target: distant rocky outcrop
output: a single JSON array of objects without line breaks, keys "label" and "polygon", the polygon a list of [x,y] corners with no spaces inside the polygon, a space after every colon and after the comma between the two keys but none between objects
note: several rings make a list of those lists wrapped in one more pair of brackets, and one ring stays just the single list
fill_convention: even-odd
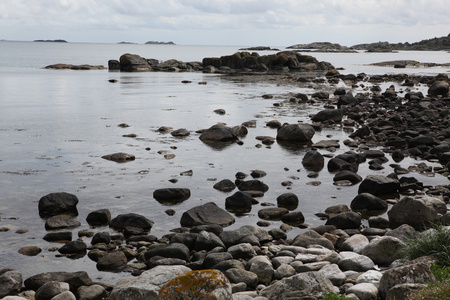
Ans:
[{"label": "distant rocky outcrop", "polygon": [[387,42],[379,42],[375,43],[365,44],[360,44],[350,47],[356,50],[365,50],[368,52],[394,52],[392,51],[396,49],[392,49],[394,48]]},{"label": "distant rocky outcrop", "polygon": [[34,42],[52,42],[63,43],[67,43],[67,41],[62,39],[57,39],[53,40],[34,40]]},{"label": "distant rocky outcrop", "polygon": [[84,64],[85,65],[81,65],[63,64],[52,64],[54,65],[49,65],[44,68],[47,69],[56,69],[60,70],[62,69],[81,70],[103,70],[107,68],[101,65],[96,66]]},{"label": "distant rocky outcrop", "polygon": [[337,43],[325,42],[313,42],[315,43],[303,44],[298,44],[287,47],[287,49],[290,49],[313,50],[316,52],[354,52],[354,50],[348,48]]},{"label": "distant rocky outcrop", "polygon": [[258,46],[254,47],[244,48],[238,49],[241,51],[280,51],[279,49],[273,48],[266,46]]},{"label": "distant rocky outcrop", "polygon": [[159,45],[175,45],[175,43],[171,41],[167,42],[155,41],[148,41],[144,44],[156,45],[154,44]]},{"label": "distant rocky outcrop", "polygon": [[355,45],[349,48],[352,48],[358,50],[366,50],[370,52],[389,52],[402,50],[407,51],[431,51],[450,50],[450,34],[443,37],[428,39],[417,42],[411,43],[407,42],[403,43],[394,43],[382,42],[362,44]]}]

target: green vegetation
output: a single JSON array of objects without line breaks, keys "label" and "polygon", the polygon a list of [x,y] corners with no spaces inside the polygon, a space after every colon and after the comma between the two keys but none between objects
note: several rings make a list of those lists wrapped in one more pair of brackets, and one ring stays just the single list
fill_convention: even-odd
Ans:
[{"label": "green vegetation", "polygon": [[450,35],[442,37],[437,38],[437,37],[412,43],[407,42],[405,43],[400,43],[390,44],[386,42],[382,42],[366,44],[361,44],[350,47],[357,50],[372,50],[374,52],[393,50],[396,51],[400,50],[419,51],[429,51],[450,50]]},{"label": "green vegetation", "polygon": [[450,300],[450,279],[448,280],[439,282],[431,284],[426,288],[412,294],[408,296],[410,300]]},{"label": "green vegetation", "polygon": [[435,258],[437,264],[444,267],[446,266],[450,266],[450,230],[442,226],[437,226],[436,228],[428,230],[420,234],[418,238],[407,240],[405,246],[401,250],[399,254],[405,259],[409,260],[424,256],[431,256]]}]

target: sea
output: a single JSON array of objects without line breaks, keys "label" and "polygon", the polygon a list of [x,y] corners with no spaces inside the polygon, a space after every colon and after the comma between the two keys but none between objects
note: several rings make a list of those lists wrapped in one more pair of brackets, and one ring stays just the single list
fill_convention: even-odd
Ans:
[{"label": "sea", "polygon": [[[108,208],[113,216],[126,213],[139,213],[155,222],[150,234],[160,238],[179,227],[182,212],[210,201],[225,209],[225,199],[236,191],[225,193],[215,190],[212,185],[223,179],[235,180],[237,171],[249,174],[254,170],[263,170],[267,175],[259,179],[270,187],[249,214],[235,215],[236,222],[226,229],[234,229],[246,225],[257,225],[259,209],[276,205],[276,198],[283,193],[295,193],[299,199],[298,211],[302,212],[309,228],[326,223],[315,215],[336,204],[349,204],[356,195],[358,186],[333,186],[333,175],[324,169],[312,180],[300,162],[308,148],[292,148],[275,143],[269,146],[262,145],[257,136],[276,136],[276,131],[264,125],[271,120],[278,120],[282,123],[310,122],[310,115],[322,109],[323,105],[294,104],[288,101],[295,93],[311,94],[318,90],[330,89],[328,85],[292,83],[283,85],[268,81],[259,82],[231,79],[223,75],[194,72],[159,72],[125,73],[102,70],[61,70],[43,69],[47,65],[59,63],[101,65],[106,67],[109,59],[118,59],[125,52],[159,60],[201,61],[205,57],[216,57],[233,54],[244,46],[151,45],[0,41],[0,269],[11,268],[22,272],[24,279],[39,273],[54,271],[86,271],[95,280],[113,284],[130,273],[98,272],[95,262],[86,257],[70,259],[53,250],[62,245],[43,241],[45,220],[39,217],[38,204],[40,198],[53,192],[69,192],[79,197],[77,221],[82,225],[72,230],[75,240],[80,230],[115,233],[108,227],[90,227],[84,219],[93,210]],[[450,67],[396,69],[370,65],[377,62],[397,60],[415,60],[421,62],[450,63],[450,53],[445,51],[429,52],[403,52],[396,53],[303,53],[331,63],[345,74],[399,74],[433,75],[450,72]],[[256,121],[240,145],[234,144],[219,148],[202,143],[197,132],[220,122],[232,127],[248,121]],[[155,189],[172,187],[190,188],[191,198],[173,207],[161,204],[152,197]],[[317,131],[312,141],[339,139],[341,147],[334,152],[318,150],[329,157],[351,150],[342,143],[349,135],[341,126]],[[134,161],[121,164],[103,159],[102,155],[123,152],[135,155]],[[189,129],[190,135],[181,138],[158,132],[161,126]],[[437,174],[433,177],[411,174],[426,184],[434,185],[448,183],[448,179]],[[392,170],[387,162],[385,170],[371,171],[367,163],[360,166],[359,173],[362,177],[372,174],[390,174]],[[19,254],[18,250],[26,246],[39,246],[43,251],[33,258]],[[291,239],[306,229],[294,227],[288,234]],[[401,164],[405,167],[423,162],[407,158]],[[353,88],[354,93],[367,91],[368,84]],[[267,230],[281,226],[281,221],[271,221]],[[214,113],[215,109],[225,109],[225,115]],[[333,87],[352,88],[342,82]],[[165,213],[169,208],[176,211],[171,217]],[[276,53],[278,51],[260,51],[260,55]],[[426,92],[426,85],[412,88]],[[274,95],[271,100],[262,95]],[[131,133],[137,137],[123,137]],[[125,129],[118,124],[128,124]],[[401,92],[405,87],[396,86]],[[424,162],[436,166],[435,162]]]}]

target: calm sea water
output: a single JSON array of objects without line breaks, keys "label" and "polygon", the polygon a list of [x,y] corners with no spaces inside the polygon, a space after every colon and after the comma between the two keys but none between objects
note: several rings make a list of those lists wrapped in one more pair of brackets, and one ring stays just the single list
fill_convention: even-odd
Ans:
[{"label": "calm sea water", "polygon": [[[80,198],[78,219],[83,225],[75,230],[90,229],[85,220],[88,213],[101,208],[109,208],[114,216],[132,212],[142,214],[155,222],[151,234],[161,237],[171,229],[178,227],[181,214],[191,207],[212,201],[224,208],[225,198],[233,193],[226,194],[212,189],[213,183],[223,179],[234,179],[235,172],[241,171],[248,174],[255,169],[263,170],[268,173],[262,180],[271,188],[260,201],[275,204],[277,196],[288,191],[299,195],[300,203],[298,210],[302,211],[309,225],[314,226],[324,224],[314,214],[333,204],[349,204],[357,193],[357,186],[337,187],[332,184],[333,175],[323,169],[316,180],[323,183],[318,186],[306,185],[311,181],[300,163],[307,149],[289,149],[275,143],[270,147],[255,147],[259,142],[254,138],[261,135],[276,136],[276,131],[264,126],[267,121],[276,119],[283,123],[309,122],[309,115],[321,108],[289,104],[290,93],[301,92],[311,94],[321,86],[280,86],[266,82],[256,83],[235,82],[219,75],[196,73],[126,73],[99,71],[46,70],[41,67],[56,63],[107,65],[108,59],[118,59],[122,53],[135,53],[147,58],[165,60],[174,58],[184,61],[200,61],[203,57],[228,55],[238,51],[239,47],[145,45],[8,42],[0,42],[0,137],[2,142],[0,152],[0,227],[10,228],[8,232],[0,232],[0,268],[14,268],[23,273],[24,277],[47,271],[71,271],[86,270],[93,278],[113,283],[127,274],[115,274],[96,271],[95,264],[86,257],[76,260],[58,257],[47,249],[60,245],[46,242],[41,238],[46,234],[43,221],[38,214],[38,200],[48,193],[63,191],[75,194]],[[364,72],[370,74],[398,73],[395,69],[370,66],[366,64],[383,61],[405,59],[441,63],[450,62],[450,54],[446,52],[403,52],[394,54],[338,54],[322,53],[312,54],[320,60],[328,61],[350,73]],[[256,128],[249,128],[249,135],[242,139],[243,145],[233,145],[220,149],[211,148],[200,141],[195,131],[222,122],[233,126],[256,119]],[[184,187],[191,189],[191,198],[181,204],[170,207],[159,204],[151,197],[155,188]],[[348,136],[340,127],[315,133],[314,142],[330,138],[343,140]],[[124,152],[136,155],[136,161],[122,164],[104,160],[101,156],[117,152]],[[247,224],[256,225],[260,205],[255,205],[249,215],[237,217],[234,229]],[[160,126],[189,129],[191,136],[178,138],[156,132]],[[36,257],[24,257],[17,250],[26,245],[36,245],[44,250]],[[402,73],[436,74],[450,71],[444,68],[402,69]],[[446,183],[446,179],[441,177],[429,178],[417,175],[422,182],[432,184]],[[390,174],[391,168],[373,173],[365,164],[360,166],[360,174]],[[169,208],[175,209],[176,214],[170,218],[163,212]],[[213,111],[219,108],[227,110],[225,115],[217,115]],[[176,158],[165,159],[163,153],[174,153]],[[180,176],[186,170],[193,170],[193,176]],[[290,189],[281,185],[285,181],[293,181]],[[263,94],[273,94],[275,99],[262,99]],[[28,229],[26,234],[17,234],[16,229]],[[127,138],[122,135],[135,133],[138,138]],[[94,231],[111,231],[105,227],[92,229]],[[289,236],[299,234],[301,229],[294,229]],[[343,145],[336,153],[350,150]],[[270,228],[280,226],[281,222],[273,222]],[[117,127],[122,123],[130,124],[128,128]],[[416,162],[404,160],[405,167]],[[174,178],[179,179],[175,185],[168,180]],[[279,107],[273,106],[276,101],[284,104]],[[116,79],[118,83],[110,83],[109,79]],[[182,84],[183,79],[193,83]],[[198,85],[205,80],[207,85]]]}]

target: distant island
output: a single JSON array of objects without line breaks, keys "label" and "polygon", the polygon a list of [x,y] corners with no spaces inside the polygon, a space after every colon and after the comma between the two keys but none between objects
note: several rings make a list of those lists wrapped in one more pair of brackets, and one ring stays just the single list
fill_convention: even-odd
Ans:
[{"label": "distant island", "polygon": [[335,43],[325,42],[316,42],[308,44],[298,44],[287,47],[289,49],[306,50],[310,50],[314,52],[354,52],[357,50],[363,50],[369,52],[394,52],[402,50],[405,51],[435,51],[450,50],[450,34],[447,36],[423,40],[418,42],[411,43],[407,42],[403,43],[376,42],[372,43],[359,44],[348,47]]},{"label": "distant island", "polygon": [[171,41],[167,42],[153,41],[149,41],[144,44],[159,45],[175,45],[175,43]]},{"label": "distant island", "polygon": [[138,43],[131,42],[127,42],[123,41],[121,42],[116,43],[119,44],[136,44]]},{"label": "distant island", "polygon": [[67,41],[62,39],[57,39],[53,40],[34,40],[34,42],[50,42],[63,43],[67,43]]},{"label": "distant island", "polygon": [[281,51],[278,49],[265,46],[256,46],[258,47],[243,48],[239,49],[239,50],[243,51],[241,50],[250,51]]}]

